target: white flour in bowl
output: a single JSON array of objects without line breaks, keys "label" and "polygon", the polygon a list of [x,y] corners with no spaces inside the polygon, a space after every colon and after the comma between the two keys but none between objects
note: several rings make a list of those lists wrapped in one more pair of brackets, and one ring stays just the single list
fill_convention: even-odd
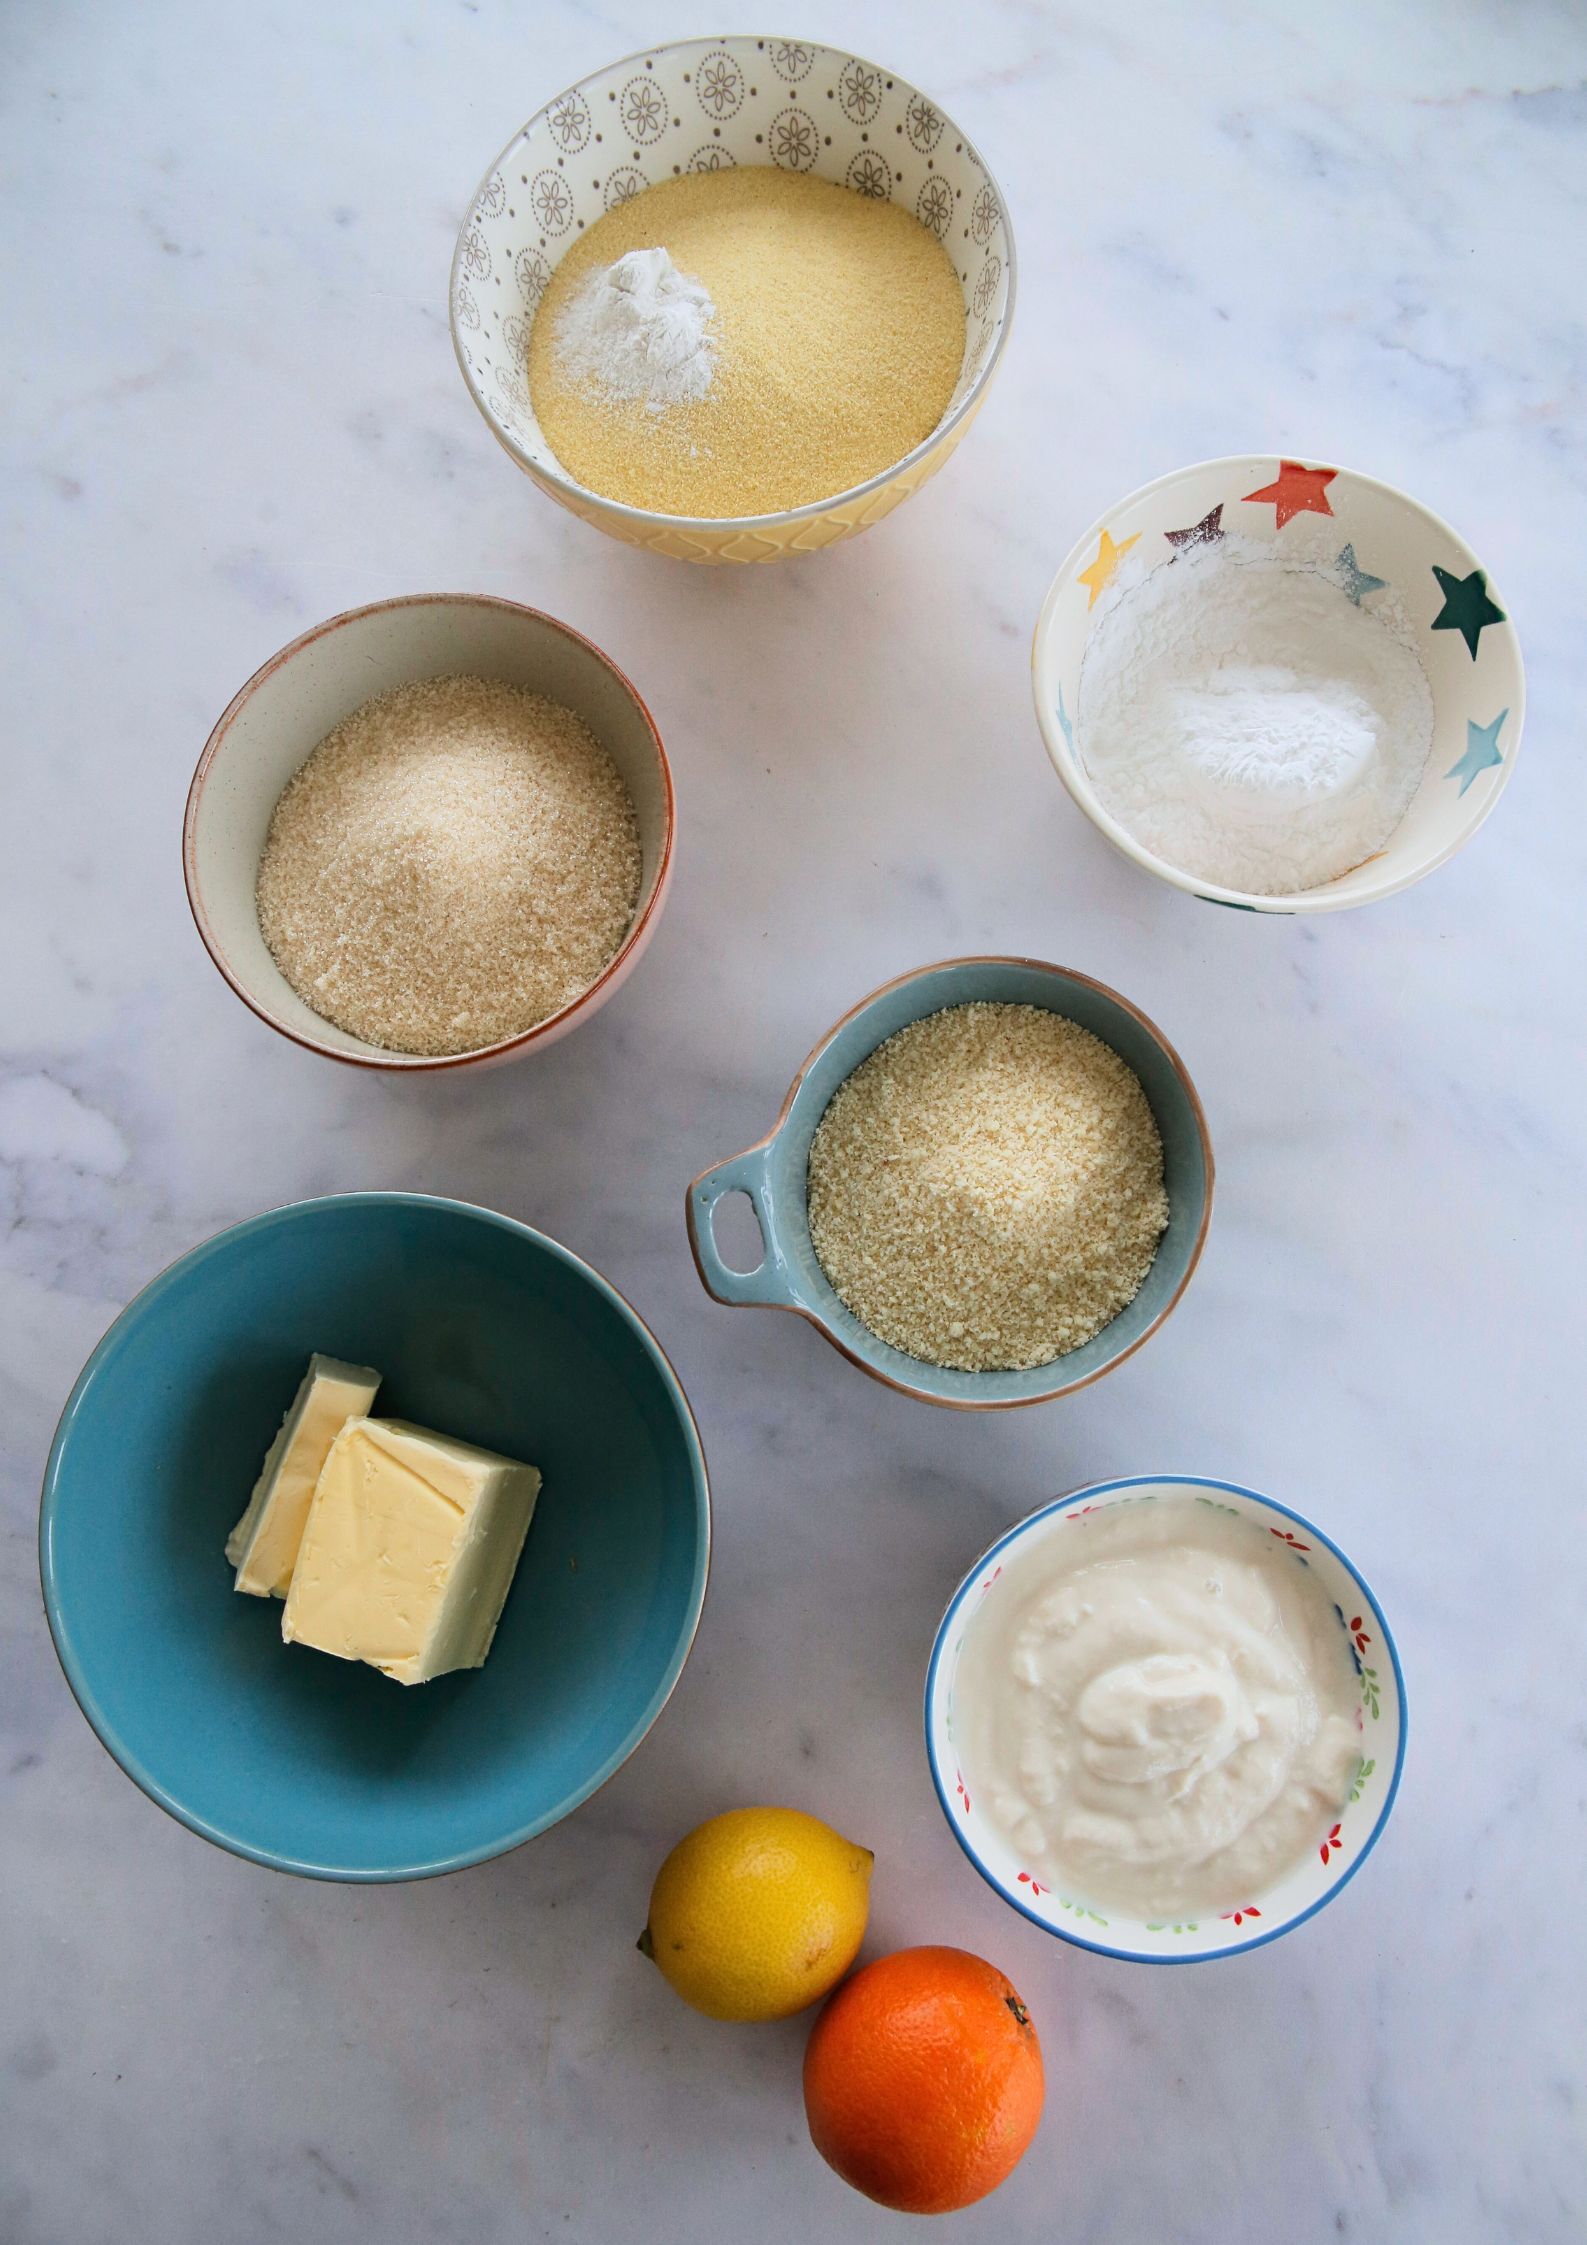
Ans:
[{"label": "white flour in bowl", "polygon": [[1082,664],[1075,722],[1075,749],[1104,807],[1145,848],[1186,873],[1219,886],[1262,895],[1293,895],[1344,874],[1380,850],[1405,814],[1427,761],[1433,728],[1432,695],[1403,610],[1385,586],[1358,605],[1330,547],[1301,537],[1283,548],[1227,536],[1147,570],[1139,561],[1120,568],[1102,597]]}]

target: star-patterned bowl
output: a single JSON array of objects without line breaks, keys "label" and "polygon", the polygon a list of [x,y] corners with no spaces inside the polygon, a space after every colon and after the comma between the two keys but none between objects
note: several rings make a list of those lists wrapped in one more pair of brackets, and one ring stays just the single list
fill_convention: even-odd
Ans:
[{"label": "star-patterned bowl", "polygon": [[[925,1685],[925,1738],[933,1785],[953,1835],[983,1879],[1023,1917],[1067,1942],[1122,1960],[1153,1963],[1204,1962],[1258,1948],[1315,1916],[1348,1883],[1382,1835],[1398,1790],[1406,1743],[1405,1689],[1397,1650],[1380,1606],[1358,1569],[1320,1529],[1276,1500],[1221,1479],[1169,1474],[1104,1481],[1055,1500],[1018,1522],[984,1553],[956,1590],[936,1634]],[[971,1629],[1012,1626],[1022,1602],[1023,1563],[1056,1539],[1085,1536],[1087,1518],[1117,1506],[1182,1498],[1247,1520],[1317,1579],[1334,1604],[1355,1672],[1359,1749],[1346,1797],[1333,1819],[1320,1823],[1313,1848],[1273,1885],[1231,1899],[1224,1911],[1148,1921],[1049,1882],[1050,1873],[1022,1857],[1018,1845],[990,1814],[956,1701],[960,1654]]]},{"label": "star-patterned bowl", "polygon": [[[462,224],[451,275],[450,320],[459,365],[474,401],[503,448],[549,496],[609,535],[662,554],[700,562],[772,561],[849,538],[894,510],[944,464],[980,410],[1006,338],[1014,297],[1013,243],[1002,194],[972,143],[936,103],[882,65],[809,41],[741,36],[669,43],[626,58],[576,83],[532,116],[487,170]],[[859,486],[792,510],[743,518],[671,517],[604,497],[575,482],[553,454],[534,416],[527,383],[528,332],[551,273],[579,233],[622,200],[686,172],[756,164],[807,173],[904,206],[944,242],[963,289],[967,328],[960,376],[938,428],[905,457]]]},{"label": "star-patterned bowl", "polygon": [[[1525,695],[1518,637],[1490,577],[1454,530],[1408,495],[1373,477],[1318,463],[1272,456],[1239,456],[1181,469],[1137,490],[1092,524],[1065,559],[1044,602],[1033,641],[1033,682],[1038,720],[1051,762],[1073,799],[1114,846],[1148,872],[1207,901],[1247,911],[1288,915],[1326,912],[1375,901],[1409,887],[1452,857],[1487,818],[1507,780],[1521,739]],[[1387,597],[1408,620],[1433,698],[1434,731],[1425,771],[1403,819],[1377,854],[1318,887],[1278,896],[1223,888],[1170,863],[1143,845],[1101,804],[1075,740],[1074,720],[1092,610],[1126,555],[1138,548],[1152,570],[1172,564],[1177,553],[1231,534],[1275,544],[1333,578],[1341,598],[1367,608]]]}]

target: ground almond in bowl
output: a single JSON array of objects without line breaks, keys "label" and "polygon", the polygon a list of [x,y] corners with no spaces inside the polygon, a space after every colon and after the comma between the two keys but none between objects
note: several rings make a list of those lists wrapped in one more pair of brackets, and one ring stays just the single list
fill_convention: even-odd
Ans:
[{"label": "ground almond in bowl", "polygon": [[641,853],[634,807],[616,767],[583,720],[568,708],[517,685],[470,676],[446,676],[399,686],[358,707],[321,742],[284,790],[272,817],[258,875],[257,902],[263,938],[292,988],[320,1015],[368,1043],[412,1055],[456,1055],[523,1034],[579,998],[607,967],[628,933],[639,894]]},{"label": "ground almond in bowl", "polygon": [[589,490],[649,511],[701,518],[756,516],[827,500],[888,470],[932,434],[950,403],[965,351],[965,306],[960,280],[942,243],[905,208],[823,180],[766,166],[707,169],[642,191],[598,219],[559,262],[536,313],[527,348],[532,405],[543,434],[565,470]]},{"label": "ground almond in bowl", "polygon": [[1343,1619],[1317,1577],[1275,1531],[1210,1500],[1154,1495],[1063,1515],[1049,1534],[1013,1553],[967,1631],[954,1679],[954,1717],[964,1769],[985,1811],[1036,1879],[1089,1905],[1163,1922],[1243,1907],[1264,1894],[1319,1845],[1342,1811],[1359,1758],[1359,1686]]},{"label": "ground almond in bowl", "polygon": [[1133,1300],[1149,1271],[1168,1221],[1161,1137],[1139,1079],[1115,1051],[1073,1021],[1038,1006],[979,1002],[949,1008],[907,1025],[884,1042],[839,1087],[815,1132],[808,1161],[808,1224],[818,1260],[841,1299],[871,1332],[906,1354],[945,1367],[974,1371],[1033,1368],[1084,1345]]}]

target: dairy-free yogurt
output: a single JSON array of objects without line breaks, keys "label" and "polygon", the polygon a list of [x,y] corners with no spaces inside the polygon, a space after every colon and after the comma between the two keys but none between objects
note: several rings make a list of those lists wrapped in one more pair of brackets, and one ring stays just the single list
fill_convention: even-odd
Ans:
[{"label": "dairy-free yogurt", "polygon": [[1032,1874],[1065,1894],[1152,1920],[1232,1908],[1257,1898],[1315,1846],[1345,1803],[1359,1750],[1357,1677],[1341,1617],[1317,1578],[1277,1536],[1245,1517],[1182,1495],[1129,1500],[1065,1519],[1055,1532],[1017,1552],[967,1630],[953,1686],[956,1732],[971,1785]]}]

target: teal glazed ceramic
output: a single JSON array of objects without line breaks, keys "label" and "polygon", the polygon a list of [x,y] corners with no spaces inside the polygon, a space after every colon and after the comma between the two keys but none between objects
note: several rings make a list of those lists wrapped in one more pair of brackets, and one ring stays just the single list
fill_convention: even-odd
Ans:
[{"label": "teal glazed ceramic", "polygon": [[[678,1678],[700,1620],[709,1556],[709,1490],[699,1436],[678,1380],[642,1320],[601,1277],[561,1245],[503,1216],[452,1201],[396,1192],[307,1200],[236,1225],[181,1258],[132,1301],[94,1352],[67,1402],[48,1461],[41,1517],[41,1570],[48,1618],[65,1673],[89,1721],[124,1771],[183,1824],[238,1854],[282,1870],[329,1879],[384,1882],[439,1873],[493,1857],[555,1824],[612,1775],[647,1734]],[[223,1548],[312,1350],[372,1365],[386,1376],[375,1407],[539,1465],[544,1487],[491,1653],[483,1668],[406,1688],[371,1668],[282,1643],[280,1602],[236,1595]]]},{"label": "teal glazed ceramic", "polygon": [[[1321,1529],[1277,1501],[1232,1482],[1198,1476],[1146,1475],[1094,1484],[1048,1504],[1015,1525],[984,1553],[957,1588],[936,1634],[925,1686],[925,1741],[934,1787],[953,1835],[980,1875],[1008,1904],[1035,1925],[1077,1946],[1121,1960],[1151,1963],[1205,1962],[1259,1948],[1314,1916],[1350,1881],[1382,1835],[1397,1795],[1405,1756],[1407,1725],[1404,1679],[1396,1646],[1381,1607],[1360,1571]],[[1360,1743],[1356,1767],[1336,1821],[1319,1829],[1316,1846],[1274,1884],[1198,1920],[1148,1921],[1050,1889],[1035,1876],[1013,1840],[986,1811],[981,1775],[956,1742],[955,1693],[960,1654],[971,1628],[1017,1626],[1023,1598],[1020,1562],[1058,1536],[1086,1535],[1085,1519],[1116,1507],[1188,1497],[1201,1506],[1247,1519],[1318,1580],[1333,1603],[1355,1672]]]},{"label": "teal glazed ceramic", "polygon": [[[1086,976],[1040,961],[1008,957],[969,957],[922,968],[881,987],[848,1013],[815,1048],[796,1077],[776,1125],[761,1143],[701,1174],[687,1190],[688,1231],[703,1285],[718,1303],[788,1309],[805,1317],[852,1363],[882,1382],[920,1400],[958,1409],[999,1409],[1052,1400],[1098,1379],[1144,1343],[1174,1309],[1198,1261],[1210,1218],[1214,1175],[1211,1145],[1199,1099],[1180,1058],[1149,1019],[1119,994]],[[1045,1365],[1021,1371],[979,1373],[944,1369],[910,1357],[877,1338],[844,1306],[819,1264],[809,1234],[806,1210],[806,1166],[814,1132],[839,1085],[889,1036],[915,1020],[949,1007],[979,1001],[1040,1005],[1072,1019],[1118,1052],[1139,1077],[1163,1138],[1170,1221],[1152,1268],[1135,1300],[1086,1345]],[[765,1252],[759,1266],[748,1274],[731,1269],[718,1252],[712,1222],[716,1203],[732,1192],[744,1192],[753,1204]]]}]

